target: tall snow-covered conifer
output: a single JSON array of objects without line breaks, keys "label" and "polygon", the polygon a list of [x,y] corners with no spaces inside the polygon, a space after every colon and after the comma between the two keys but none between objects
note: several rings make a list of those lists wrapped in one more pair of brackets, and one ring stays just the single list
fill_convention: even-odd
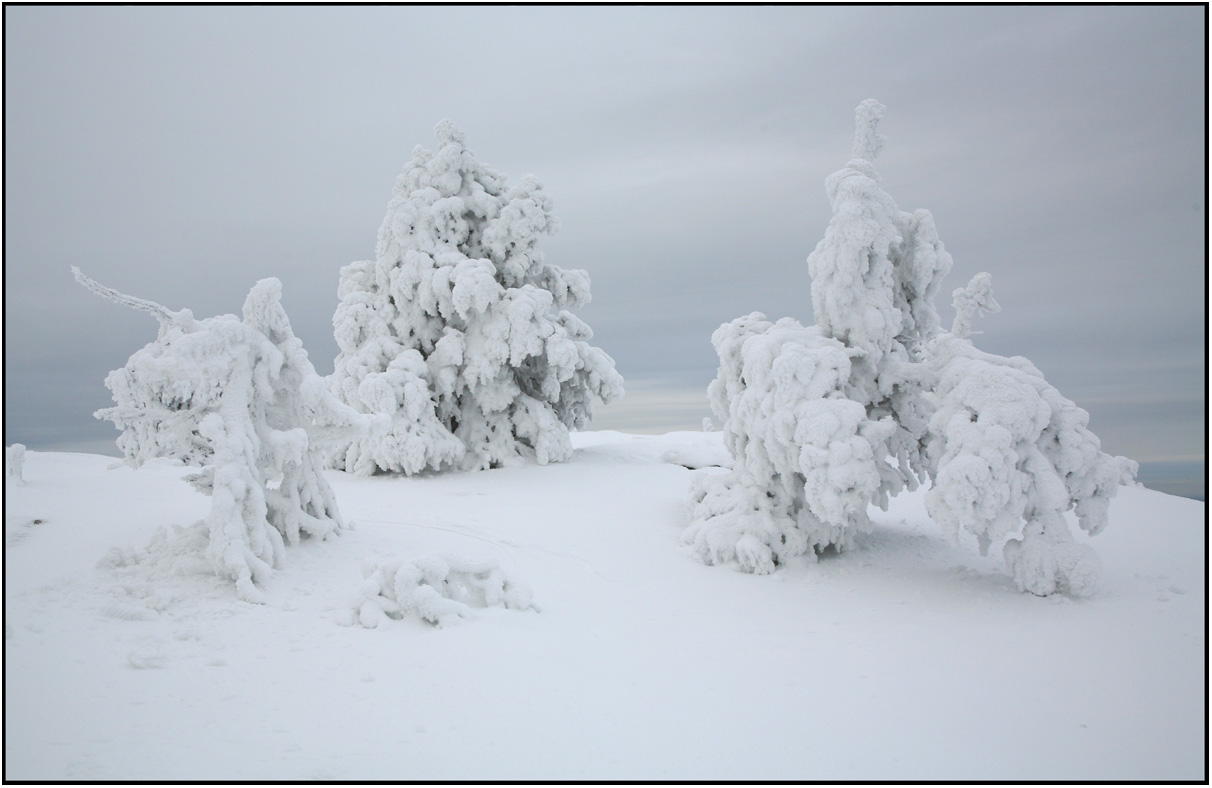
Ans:
[{"label": "tall snow-covered conifer", "polygon": [[746,571],[770,572],[787,558],[831,546],[844,550],[868,524],[867,505],[887,506],[888,496],[929,479],[928,511],[952,535],[962,528],[977,536],[982,550],[1002,541],[1007,562],[1020,588],[1039,594],[1089,592],[1097,574],[1097,556],[1070,536],[1063,514],[1072,507],[1082,528],[1095,534],[1105,526],[1108,505],[1118,486],[1134,478],[1136,463],[1101,452],[1098,439],[1086,429],[1089,415],[1057,392],[1027,360],[983,354],[967,339],[974,313],[998,311],[987,273],[954,293],[957,316],[951,333],[942,333],[934,298],[951,264],[928,211],[902,212],[881,186],[872,162],[885,140],[875,131],[885,107],[869,99],[858,106],[852,160],[825,180],[834,215],[808,262],[817,325],[806,328],[788,317],[773,324],[758,312],[719,327],[712,338],[720,358],[719,374],[708,390],[714,412],[724,421],[725,441],[735,460],[731,474],[699,477],[693,491],[693,517],[684,539],[709,563],[735,561]]},{"label": "tall snow-covered conifer", "polygon": [[568,430],[582,427],[591,419],[593,398],[609,402],[622,395],[622,380],[609,356],[589,343],[592,331],[569,310],[589,302],[591,285],[585,271],[563,269],[545,262],[538,240],[558,228],[549,197],[531,175],[509,189],[502,175],[479,163],[465,146],[463,133],[447,120],[437,125],[438,149],[433,153],[418,146],[398,179],[379,234],[375,260],[352,263],[342,269],[334,325],[339,350],[332,382],[335,393],[358,411],[390,416],[390,426],[351,443],[333,457],[336,466],[363,475],[379,470],[407,473],[450,468],[485,469],[532,459],[540,464],[567,459],[572,454]]},{"label": "tall snow-covered conifer", "polygon": [[907,485],[912,488],[925,473],[921,451],[929,417],[921,399],[923,342],[937,332],[939,318],[932,299],[951,263],[928,211],[903,212],[882,188],[872,162],[885,140],[875,131],[884,107],[870,99],[858,107],[852,160],[825,180],[834,215],[808,261],[817,325],[806,328],[788,317],[772,324],[759,312],[721,326],[712,338],[722,363],[709,392],[714,412],[724,420],[725,440],[734,457],[734,471],[727,476],[701,477],[694,492],[695,516],[686,537],[702,559],[712,563],[734,560],[749,571],[770,572],[785,558],[823,547],[848,548],[855,533],[868,528],[867,504],[884,502]]}]

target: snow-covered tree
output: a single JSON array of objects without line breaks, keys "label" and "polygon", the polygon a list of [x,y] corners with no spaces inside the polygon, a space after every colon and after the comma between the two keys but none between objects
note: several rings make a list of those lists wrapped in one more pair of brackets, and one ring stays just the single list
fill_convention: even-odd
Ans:
[{"label": "snow-covered tree", "polygon": [[1021,533],[1004,551],[1019,587],[1039,594],[1089,591],[1097,570],[1092,551],[1072,541],[1062,515],[1074,507],[1083,528],[1095,534],[1105,525],[1109,498],[1135,475],[1135,462],[1101,453],[1097,438],[1086,429],[1089,415],[1061,396],[1028,361],[982,354],[968,339],[974,314],[999,310],[986,273],[953,293],[957,315],[951,334],[942,333],[934,298],[952,264],[928,211],[902,212],[881,186],[872,162],[885,141],[875,130],[885,107],[869,99],[858,106],[852,161],[825,181],[834,214],[820,243],[808,258],[816,325],[806,328],[788,317],[771,324],[758,312],[719,327],[712,338],[720,359],[719,374],[708,390],[713,410],[724,422],[724,440],[735,460],[731,474],[699,477],[692,491],[692,523],[683,538],[708,563],[735,561],[746,571],[770,572],[789,556],[851,546],[853,534],[868,527],[867,505],[886,507],[890,495],[932,479],[928,510],[952,534],[962,527],[977,535],[982,548]]},{"label": "snow-covered tree", "polygon": [[714,412],[724,421],[725,442],[735,458],[732,475],[701,478],[694,492],[694,520],[686,537],[702,559],[713,563],[735,559],[746,569],[768,573],[784,558],[827,547],[848,548],[855,532],[868,528],[867,505],[883,502],[907,485],[914,488],[925,473],[921,449],[929,418],[921,400],[923,342],[935,333],[940,321],[932,299],[951,264],[928,211],[903,212],[882,188],[871,160],[884,144],[875,129],[884,107],[868,100],[858,107],[853,159],[826,179],[826,189],[834,212],[823,239],[808,258],[817,325],[806,328],[788,317],[773,324],[758,312],[719,327],[712,339],[720,358],[719,375],[708,390]]},{"label": "snow-covered tree", "polygon": [[447,120],[435,128],[439,144],[435,153],[418,147],[398,179],[379,233],[375,260],[352,263],[342,269],[334,325],[340,351],[332,378],[333,390],[357,411],[390,416],[390,427],[349,443],[334,459],[337,466],[362,475],[381,470],[408,473],[449,468],[484,469],[531,459],[541,464],[567,459],[572,454],[568,430],[582,427],[591,419],[593,398],[609,402],[622,395],[622,381],[608,355],[589,344],[592,331],[569,310],[589,303],[591,285],[585,271],[563,269],[545,262],[538,240],[558,228],[549,197],[531,175],[508,189],[503,176],[478,162],[465,146],[463,133]]},{"label": "snow-covered tree", "polygon": [[24,486],[23,467],[26,448],[23,444],[15,443],[6,449],[5,456],[6,483],[16,486]]},{"label": "snow-covered tree", "polygon": [[73,268],[77,281],[96,293],[124,305],[152,313],[161,324],[158,338],[131,356],[124,368],[111,372],[105,380],[117,405],[96,412],[123,431],[117,442],[128,462],[136,467],[152,457],[174,458],[202,469],[186,479],[212,497],[212,508],[206,520],[209,536],[207,555],[217,572],[232,578],[242,599],[264,602],[261,586],[282,560],[285,543],[295,544],[304,536],[323,539],[345,528],[332,491],[322,473],[325,448],[366,431],[371,420],[338,401],[315,371],[281,304],[281,283],[273,278],[258,281],[246,297],[242,319],[230,314],[197,321],[188,309],[176,311],[105,288]]}]

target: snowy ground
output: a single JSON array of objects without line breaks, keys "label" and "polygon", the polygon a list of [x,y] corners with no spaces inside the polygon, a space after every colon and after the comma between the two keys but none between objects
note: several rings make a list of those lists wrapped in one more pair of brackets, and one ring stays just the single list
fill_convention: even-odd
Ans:
[{"label": "snowy ground", "polygon": [[[160,462],[135,471],[94,455],[27,453],[24,486],[5,488],[5,777],[11,780],[438,779],[1173,780],[1206,780],[1206,556],[1204,504],[1139,488],[1120,490],[1107,532],[1090,541],[1104,559],[1103,584],[1092,599],[1038,598],[1017,592],[996,555],[980,558],[973,541],[952,546],[925,517],[920,493],[900,497],[853,552],[795,563],[763,578],[694,562],[680,544],[692,467],[728,462],[718,433],[639,436],[594,432],[575,435],[576,455],[566,464],[414,479],[331,475],[344,515],[358,527],[338,539],[290,548],[263,607],[236,600],[233,585],[205,572],[186,531],[147,548],[160,525],[188,525],[206,514],[209,501],[179,480],[186,469]],[[387,620],[377,630],[348,625],[363,561],[435,553],[497,560],[510,576],[531,586],[539,612],[484,607],[469,620],[439,629],[415,619]]]}]

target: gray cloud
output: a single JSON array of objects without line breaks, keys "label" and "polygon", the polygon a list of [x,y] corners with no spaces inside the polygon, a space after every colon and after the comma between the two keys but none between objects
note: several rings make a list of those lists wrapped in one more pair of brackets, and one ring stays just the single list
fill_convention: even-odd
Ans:
[{"label": "gray cloud", "polygon": [[203,315],[237,311],[256,278],[280,276],[291,321],[323,374],[337,352],[330,325],[339,266],[370,255],[395,176],[417,143],[432,147],[434,123],[447,116],[464,128],[479,159],[515,179],[534,172],[552,195],[564,228],[543,246],[553,263],[590,270],[595,300],[581,312],[637,394],[627,407],[604,410],[602,426],[641,429],[698,428],[716,360],[708,338],[720,323],[753,310],[812,321],[806,258],[830,218],[822,181],[848,158],[855,104],[871,96],[885,102],[887,146],[876,164],[902,209],[930,208],[956,264],[945,291],[988,269],[1004,311],[977,323],[983,348],[1031,357],[1061,391],[1089,410],[1106,449],[1145,460],[1203,457],[1205,426],[1205,9],[1198,7],[13,7],[6,8],[5,438],[39,448],[95,447],[116,434],[89,414],[109,401],[101,379],[155,334],[153,322],[89,295],[69,278],[72,263],[107,285]]}]

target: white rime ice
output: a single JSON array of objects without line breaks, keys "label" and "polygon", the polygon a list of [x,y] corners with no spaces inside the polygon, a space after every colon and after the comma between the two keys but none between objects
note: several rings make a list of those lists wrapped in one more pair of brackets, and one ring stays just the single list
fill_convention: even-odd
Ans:
[{"label": "white rime ice", "polygon": [[369,420],[336,399],[315,371],[280,302],[281,284],[275,277],[259,281],[248,294],[241,318],[228,314],[198,321],[187,308],[179,312],[105,288],[73,268],[77,281],[103,297],[153,314],[161,324],[158,338],[131,356],[124,368],[111,372],[105,380],[117,405],[97,412],[96,417],[111,420],[122,432],[117,444],[134,467],[153,457],[174,458],[202,469],[186,479],[213,498],[206,524],[209,537],[207,556],[216,571],[233,579],[240,596],[249,601],[264,602],[260,587],[282,561],[285,543],[295,544],[304,536],[323,539],[345,528],[332,491],[322,473],[324,448],[367,430]]},{"label": "white rime ice", "polygon": [[532,594],[529,588],[507,577],[493,560],[476,561],[459,557],[430,555],[411,560],[396,559],[366,562],[363,567],[364,580],[353,600],[353,618],[365,628],[376,628],[386,618],[395,619],[414,616],[440,627],[460,619],[470,618],[472,607],[500,606],[520,610],[532,609]]},{"label": "white rime ice", "polygon": [[1136,462],[1101,453],[1099,441],[1087,428],[1088,414],[1063,397],[1026,359],[1000,357],[977,350],[969,339],[973,315],[999,311],[987,272],[953,293],[956,316],[951,333],[942,333],[934,299],[951,264],[928,211],[903,212],[881,186],[872,162],[885,141],[875,130],[885,107],[870,99],[857,107],[853,159],[825,180],[834,215],[808,262],[817,325],[807,328],[787,317],[772,324],[758,312],[723,325],[711,337],[720,359],[719,374],[708,390],[714,413],[724,421],[724,440],[735,461],[731,474],[699,476],[692,489],[693,519],[684,539],[706,563],[737,562],[743,570],[766,574],[789,557],[851,547],[854,534],[869,527],[868,505],[887,507],[888,496],[929,481],[928,512],[952,535],[962,528],[976,535],[982,550],[998,542],[1019,587],[1036,594],[1089,593],[1098,574],[1097,555],[1070,535],[1063,513],[1074,508],[1080,527],[1093,534],[1104,528],[1110,498],[1135,476]]},{"label": "white rime ice", "polygon": [[572,454],[568,430],[584,427],[591,417],[594,397],[609,402],[622,395],[622,381],[608,355],[588,343],[593,332],[569,310],[589,302],[590,286],[587,272],[548,265],[537,245],[540,238],[558,229],[549,198],[532,175],[508,189],[503,176],[477,162],[455,125],[445,120],[437,126],[438,149],[433,153],[418,146],[398,179],[377,239],[376,258],[342,268],[333,328],[340,349],[331,383],[335,393],[359,412],[389,417],[391,425],[351,442],[333,457],[336,467],[364,475],[380,470],[411,474],[426,470],[492,468],[529,460],[542,464],[566,459]]}]

